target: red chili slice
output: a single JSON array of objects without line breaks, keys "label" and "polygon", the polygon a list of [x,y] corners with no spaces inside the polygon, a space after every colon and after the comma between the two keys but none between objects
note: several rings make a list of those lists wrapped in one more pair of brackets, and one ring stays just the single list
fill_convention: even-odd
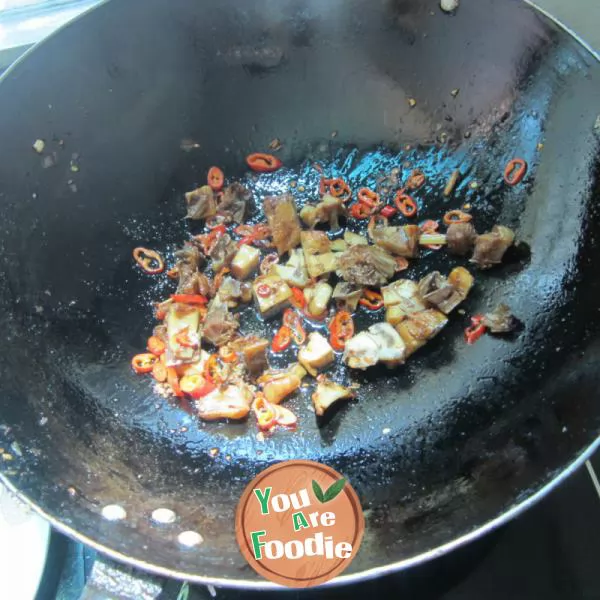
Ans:
[{"label": "red chili slice", "polygon": [[358,191],[357,196],[358,202],[364,204],[372,209],[377,208],[381,203],[380,199],[380,195],[374,191],[368,188],[362,188]]},{"label": "red chili slice", "polygon": [[335,197],[339,198],[344,202],[350,199],[352,194],[351,190],[347,183],[343,179],[339,178],[328,180],[329,194]]},{"label": "red chili slice", "polygon": [[306,306],[306,299],[303,290],[300,288],[295,287],[291,287],[292,296],[290,301],[294,307],[303,310]]},{"label": "red chili slice", "polygon": [[521,158],[516,158],[509,161],[506,166],[504,172],[504,180],[508,185],[513,186],[521,182],[527,173],[528,166],[526,161]]},{"label": "red chili slice", "polygon": [[142,247],[136,247],[133,251],[133,257],[137,264],[148,274],[159,274],[165,269],[164,260],[160,254],[153,250]]},{"label": "red chili slice", "polygon": [[154,354],[150,353],[142,353],[134,356],[131,363],[134,370],[137,374],[147,373],[151,372],[154,365],[157,360],[157,358]]},{"label": "red chili slice", "polygon": [[390,205],[386,205],[380,212],[381,216],[385,217],[386,218],[390,218],[394,216],[397,212],[397,209]]},{"label": "red chili slice", "polygon": [[364,306],[370,310],[378,310],[383,308],[384,304],[382,295],[378,292],[366,288],[363,292],[363,297],[359,299],[359,303]]},{"label": "red chili slice", "polygon": [[156,356],[160,356],[165,352],[166,346],[164,342],[160,338],[156,336],[152,336],[148,338],[147,344],[147,348],[149,352]]},{"label": "red chili slice", "polygon": [[414,217],[417,213],[417,205],[413,198],[407,194],[401,188],[396,194],[394,201],[399,211],[406,217]]},{"label": "red chili slice", "polygon": [[306,340],[306,333],[302,324],[302,321],[298,313],[291,309],[285,309],[283,317],[283,324],[290,329],[292,338],[297,345],[302,345]]},{"label": "red chili slice", "polygon": [[482,315],[477,315],[471,318],[471,326],[465,329],[464,335],[466,342],[470,345],[475,343],[486,331],[486,326],[482,323],[483,317]]},{"label": "red chili slice", "polygon": [[350,207],[350,214],[353,218],[360,219],[364,219],[368,218],[371,214],[371,209],[363,203],[357,202]]},{"label": "red chili slice", "polygon": [[282,162],[276,157],[272,155],[264,153],[252,153],[246,157],[246,161],[251,170],[258,172],[274,172],[282,166]]},{"label": "red chili slice", "polygon": [[209,186],[215,191],[219,191],[223,188],[224,182],[224,172],[219,168],[214,166],[209,169],[207,177],[207,181]]},{"label": "red chili slice", "polygon": [[198,294],[173,294],[169,297],[175,302],[189,304],[198,305],[202,305],[207,304],[208,300],[205,296]]},{"label": "red chili slice", "polygon": [[426,181],[426,177],[424,173],[418,169],[414,169],[411,173],[407,181],[406,186],[408,189],[415,190],[421,187]]},{"label": "red chili slice", "polygon": [[329,325],[330,335],[330,345],[337,351],[344,351],[346,343],[354,334],[354,325],[352,317],[350,313],[346,311],[339,311],[334,317]]},{"label": "red chili slice", "polygon": [[263,298],[269,297],[273,292],[272,287],[265,283],[261,283],[256,287],[256,291],[257,295]]},{"label": "red chili slice", "polygon": [[274,338],[272,342],[272,350],[275,352],[281,352],[288,348],[291,342],[292,331],[287,325],[283,325],[278,331]]}]

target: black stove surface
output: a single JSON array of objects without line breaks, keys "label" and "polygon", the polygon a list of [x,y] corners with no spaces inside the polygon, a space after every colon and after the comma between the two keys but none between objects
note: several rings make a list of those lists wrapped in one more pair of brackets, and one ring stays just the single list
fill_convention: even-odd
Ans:
[{"label": "black stove surface", "polygon": [[[600,596],[600,581],[598,574],[600,551],[600,496],[586,468],[582,468],[560,487],[523,515],[503,528],[468,546],[416,569],[357,585],[323,590],[289,591],[284,594],[289,599],[300,597],[319,600],[407,598],[422,600],[532,600],[598,600]],[[94,561],[95,552],[54,532],[51,542],[48,562],[36,600],[79,600]],[[282,597],[283,592],[245,592],[194,586],[182,588],[182,582],[171,580],[165,584],[160,600],[204,600],[215,597],[219,600],[269,600]],[[591,460],[596,470],[600,474],[600,455]]]}]

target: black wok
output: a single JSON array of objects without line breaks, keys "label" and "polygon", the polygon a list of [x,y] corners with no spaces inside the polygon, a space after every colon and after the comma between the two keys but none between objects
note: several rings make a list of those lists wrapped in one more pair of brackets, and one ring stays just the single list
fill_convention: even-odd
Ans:
[{"label": "black wok", "polygon": [[[454,17],[441,13],[436,0],[344,1],[122,0],[105,3],[30,51],[0,82],[1,329],[4,341],[0,355],[0,460],[3,477],[60,529],[114,557],[155,572],[220,585],[257,587],[268,585],[246,566],[234,540],[233,514],[243,487],[258,471],[281,459],[308,458],[327,463],[347,475],[361,498],[368,526],[361,551],[339,582],[348,582],[415,565],[479,536],[523,510],[573,470],[595,448],[600,427],[600,386],[598,148],[594,126],[600,101],[600,75],[597,61],[583,46],[528,5],[508,0],[464,0]],[[202,423],[154,394],[148,380],[131,374],[129,358],[143,347],[151,322],[150,302],[165,293],[165,285],[133,268],[130,250],[141,244],[169,251],[186,238],[182,193],[204,181],[208,165],[219,164],[230,176],[243,175],[243,156],[264,149],[274,137],[283,141],[282,160],[293,167],[307,158],[330,161],[354,147],[361,153],[374,149],[425,169],[430,176],[426,209],[437,215],[468,199],[482,228],[498,221],[515,227],[521,244],[501,268],[478,276],[478,289],[465,307],[470,315],[506,301],[526,326],[516,338],[503,341],[486,337],[470,348],[461,340],[467,317],[455,316],[446,331],[400,370],[364,378],[360,397],[317,425],[304,397],[290,401],[302,421],[299,431],[257,441],[253,424]],[[505,162],[518,155],[531,164],[526,184],[509,189],[501,181]],[[458,166],[466,176],[453,204],[440,194],[448,174]],[[171,525],[155,525],[149,515],[158,507],[173,509],[178,519]],[[184,529],[201,533],[204,543],[185,550],[176,539]],[[105,505],[123,506],[127,518],[111,523],[101,516]],[[31,149],[37,138],[46,140],[45,160]]]}]

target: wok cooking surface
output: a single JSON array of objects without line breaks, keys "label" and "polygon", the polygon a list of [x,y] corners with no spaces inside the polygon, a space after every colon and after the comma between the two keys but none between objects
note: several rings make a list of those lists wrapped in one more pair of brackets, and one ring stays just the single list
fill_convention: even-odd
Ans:
[{"label": "wok cooking surface", "polygon": [[[598,65],[577,43],[529,8],[511,1],[465,2],[454,18],[438,13],[433,2],[339,2],[272,5],[266,0],[241,10],[233,3],[148,2],[142,15],[133,0],[103,5],[43,44],[7,74],[0,85],[0,126],[8,152],[0,166],[4,219],[0,231],[4,277],[0,283],[1,319],[10,351],[0,354],[2,413],[1,446],[19,448],[2,466],[6,476],[63,526],[125,558],[186,577],[261,586],[244,564],[235,544],[232,517],[241,489],[258,471],[277,460],[310,457],[346,473],[362,500],[367,522],[366,541],[348,573],[371,572],[388,563],[419,561],[419,556],[472,532],[536,491],[597,438],[600,415],[595,402],[597,383],[597,208],[597,142],[593,128],[600,97]],[[422,218],[439,218],[447,210],[471,202],[478,230],[497,222],[515,227],[522,245],[506,266],[476,276],[477,290],[464,306],[468,316],[506,301],[526,328],[513,340],[484,339],[468,348],[461,339],[466,317],[454,316],[446,330],[398,371],[363,375],[360,396],[317,426],[306,391],[288,403],[300,416],[300,428],[258,442],[253,423],[203,423],[154,394],[147,379],[133,376],[128,363],[150,333],[151,303],[168,292],[164,282],[146,277],[132,266],[131,248],[144,244],[170,254],[188,235],[181,194],[203,181],[208,166],[216,163],[231,177],[243,176],[243,156],[266,147],[275,136],[282,140],[284,164],[299,171],[248,182],[256,197],[284,189],[292,176],[313,199],[317,173],[303,160],[320,161],[355,185],[406,163],[427,173],[431,187],[418,194]],[[526,184],[509,190],[500,182],[505,163],[518,155],[531,165]],[[442,253],[420,259],[406,276],[462,264]],[[157,507],[169,507],[179,516],[174,529],[155,527],[148,516]],[[181,530],[200,531],[205,542],[194,551],[182,551],[176,540]],[[453,199],[445,201],[440,192],[455,167],[465,176]],[[106,523],[99,515],[106,504],[121,504],[128,514],[122,523]],[[43,168],[30,143],[44,138],[54,166]],[[124,24],[136,21],[135,37]]]}]

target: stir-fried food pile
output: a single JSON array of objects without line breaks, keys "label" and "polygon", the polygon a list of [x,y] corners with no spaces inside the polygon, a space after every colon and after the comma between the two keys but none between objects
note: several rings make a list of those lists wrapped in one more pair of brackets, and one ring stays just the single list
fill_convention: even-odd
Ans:
[{"label": "stir-fried food pile", "polygon": [[[148,341],[147,352],[134,356],[132,366],[137,373],[151,373],[162,393],[190,400],[198,416],[203,420],[244,419],[252,412],[261,431],[296,426],[297,417],[281,403],[309,381],[314,381],[313,410],[320,417],[337,401],[355,397],[357,385],[343,385],[327,374],[335,364],[360,371],[379,365],[398,368],[445,327],[452,314],[467,297],[475,283],[473,271],[498,266],[516,237],[511,229],[499,224],[484,232],[478,232],[470,213],[452,209],[437,220],[418,221],[418,206],[411,194],[426,183],[426,176],[416,168],[385,202],[378,192],[364,187],[354,192],[342,178],[326,178],[322,172],[315,201],[299,208],[292,193],[267,196],[257,203],[252,193],[238,181],[226,185],[224,173],[215,166],[208,171],[207,184],[185,194],[186,217],[205,225],[204,233],[191,237],[175,255],[175,263],[165,274],[178,284],[174,293],[156,305],[155,315],[159,322]],[[401,276],[423,249],[446,252],[469,260],[447,272],[433,271],[415,281]],[[514,330],[517,322],[504,304],[491,314],[473,316],[465,332],[466,343],[473,344],[485,333],[506,333]],[[156,275],[165,271],[165,259],[153,249],[135,248],[133,258],[146,273]],[[281,161],[272,155],[256,153],[247,157],[247,164],[254,172],[272,172],[282,167]],[[262,335],[245,332],[242,311],[253,304],[264,326]],[[515,159],[506,167],[505,180],[510,185],[519,184],[525,172],[524,160]],[[370,315],[369,325],[359,331],[354,319],[363,312]],[[290,353],[294,356],[283,369],[271,366]],[[454,172],[443,193],[449,196],[458,178]],[[368,224],[357,233],[351,225],[359,221]],[[271,333],[273,322],[278,324],[274,337]]]}]

